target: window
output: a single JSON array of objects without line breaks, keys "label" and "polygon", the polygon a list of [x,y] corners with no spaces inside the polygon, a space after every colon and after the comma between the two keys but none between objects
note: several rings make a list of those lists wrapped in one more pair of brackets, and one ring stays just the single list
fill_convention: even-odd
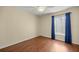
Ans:
[{"label": "window", "polygon": [[57,15],[59,16],[55,16],[55,34],[59,34],[64,35],[65,33],[65,15]]}]

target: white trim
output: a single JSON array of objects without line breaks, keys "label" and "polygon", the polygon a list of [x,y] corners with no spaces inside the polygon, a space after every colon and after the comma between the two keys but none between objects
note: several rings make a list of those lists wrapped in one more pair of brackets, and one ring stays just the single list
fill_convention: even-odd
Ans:
[{"label": "white trim", "polygon": [[29,40],[38,36],[38,35],[31,37],[23,39],[24,40],[20,40],[17,42],[11,43],[6,45],[0,46],[0,49],[13,45],[24,41]]},{"label": "white trim", "polygon": [[61,33],[55,33],[55,35],[60,35],[65,36],[65,34]]}]

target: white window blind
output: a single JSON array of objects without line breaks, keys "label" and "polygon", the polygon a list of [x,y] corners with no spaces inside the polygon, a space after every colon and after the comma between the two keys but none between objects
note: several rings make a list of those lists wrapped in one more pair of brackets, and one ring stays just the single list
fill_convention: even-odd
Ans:
[{"label": "white window blind", "polygon": [[55,16],[55,34],[58,34],[65,35],[65,15],[57,15],[59,16]]}]

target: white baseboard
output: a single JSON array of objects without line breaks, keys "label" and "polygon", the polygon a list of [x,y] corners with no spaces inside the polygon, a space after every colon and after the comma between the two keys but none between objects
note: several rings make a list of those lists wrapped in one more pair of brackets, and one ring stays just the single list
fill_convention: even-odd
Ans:
[{"label": "white baseboard", "polygon": [[[32,37],[26,38],[17,42],[12,43],[5,45],[0,46],[0,49],[13,45],[24,41],[32,39],[33,38],[38,36],[34,36]],[[46,37],[51,38],[50,36],[40,35],[41,36],[42,36]],[[71,43],[78,44],[79,46],[79,43],[73,42]],[[62,39],[61,41],[63,41]]]},{"label": "white baseboard", "polygon": [[22,40],[12,43],[0,46],[0,49],[13,45],[24,41],[29,40],[35,37],[36,37],[38,36],[34,36],[32,37],[26,38]]},{"label": "white baseboard", "polygon": [[[65,41],[64,37],[62,37],[61,36],[63,36],[65,35],[61,35],[57,34],[59,35],[57,36],[60,36],[60,37],[59,37],[56,38],[56,39],[61,41]],[[79,45],[79,42],[76,42],[72,41],[73,44],[75,44]],[[41,35],[39,36],[43,36],[46,37],[51,38],[51,36]]]}]

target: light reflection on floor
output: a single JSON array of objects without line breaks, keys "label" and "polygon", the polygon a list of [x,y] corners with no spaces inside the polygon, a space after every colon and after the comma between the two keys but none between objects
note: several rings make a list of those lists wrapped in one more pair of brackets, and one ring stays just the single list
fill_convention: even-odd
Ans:
[{"label": "light reflection on floor", "polygon": [[66,47],[68,46],[64,46],[64,44],[57,43],[53,43],[50,49],[50,51],[53,51],[62,52],[70,50]]}]

